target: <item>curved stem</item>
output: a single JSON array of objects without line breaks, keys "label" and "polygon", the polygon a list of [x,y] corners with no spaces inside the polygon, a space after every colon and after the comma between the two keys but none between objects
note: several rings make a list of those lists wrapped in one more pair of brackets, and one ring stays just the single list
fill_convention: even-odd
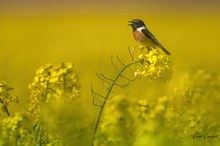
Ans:
[{"label": "curved stem", "polygon": [[109,88],[107,88],[107,92],[106,93],[105,98],[102,105],[98,115],[97,122],[96,120],[94,131],[93,137],[92,146],[94,146],[94,143],[96,135],[99,125],[100,120],[103,112],[104,110],[104,106],[105,108],[106,103],[111,92],[118,79],[122,74],[125,69],[132,65],[140,62],[140,60],[136,61],[134,61],[124,66],[118,73],[115,78],[109,86]]},{"label": "curved stem", "polygon": [[3,102],[1,98],[0,101],[3,105],[3,109],[4,109],[8,116],[10,116],[10,114],[7,108],[3,103]]}]

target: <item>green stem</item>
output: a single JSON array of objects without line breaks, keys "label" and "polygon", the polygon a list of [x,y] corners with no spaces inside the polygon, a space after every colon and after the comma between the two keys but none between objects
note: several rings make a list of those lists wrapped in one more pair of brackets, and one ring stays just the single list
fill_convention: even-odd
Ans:
[{"label": "green stem", "polygon": [[2,104],[4,109],[8,116],[10,116],[10,114],[7,108],[4,104],[1,98],[0,101]]},{"label": "green stem", "polygon": [[135,61],[128,64],[123,67],[118,73],[115,78],[109,86],[109,88],[107,88],[107,92],[104,100],[98,115],[98,117],[95,125],[93,137],[92,146],[94,146],[94,143],[97,132],[99,125],[100,120],[105,106],[109,96],[114,86],[118,79],[122,74],[125,69],[134,64],[136,64],[140,62],[140,60],[136,61]]}]

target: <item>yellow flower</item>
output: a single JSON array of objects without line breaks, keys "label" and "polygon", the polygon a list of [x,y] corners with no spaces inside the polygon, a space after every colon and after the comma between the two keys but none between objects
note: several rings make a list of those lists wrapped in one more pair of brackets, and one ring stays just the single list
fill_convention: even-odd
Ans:
[{"label": "yellow flower", "polygon": [[79,88],[80,88],[78,75],[77,74],[73,68],[73,65],[70,63],[62,63],[57,65],[49,64],[45,64],[47,65],[40,67],[38,71],[37,69],[36,75],[33,82],[29,86],[30,91],[31,89],[30,103],[29,105],[30,113],[35,120],[38,121],[39,119],[38,120],[39,115],[45,104],[57,99],[72,100],[74,100],[74,97],[79,97],[80,95]]},{"label": "yellow flower", "polygon": [[[141,47],[137,47],[142,49],[141,51],[139,50],[135,50],[140,52],[140,54],[138,54],[138,58],[134,58],[134,60],[141,60],[141,61],[140,65],[136,65],[136,72],[134,72],[134,75],[140,77],[145,77],[149,79],[147,80],[155,80],[168,81],[172,76],[172,66],[173,64],[171,59],[167,56],[159,53],[160,52],[156,49],[149,50],[149,52],[145,52],[143,51],[144,47],[142,45]],[[145,49],[147,50],[146,46]]]}]

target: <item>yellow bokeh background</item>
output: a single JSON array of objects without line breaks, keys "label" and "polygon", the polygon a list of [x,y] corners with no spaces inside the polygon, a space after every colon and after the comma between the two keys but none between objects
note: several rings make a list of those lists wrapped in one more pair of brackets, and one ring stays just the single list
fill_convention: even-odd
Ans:
[{"label": "yellow bokeh background", "polygon": [[[129,61],[128,47],[133,47],[137,45],[132,36],[131,29],[128,25],[128,21],[134,18],[139,18],[143,20],[149,29],[164,46],[171,52],[174,63],[174,73],[173,78],[168,85],[164,84],[160,85],[162,94],[166,90],[171,90],[179,80],[180,75],[188,70],[197,69],[211,70],[216,72],[219,71],[220,35],[220,11],[217,6],[190,4],[186,4],[182,7],[177,3],[172,6],[170,1],[167,5],[146,2],[142,4],[133,2],[131,3],[123,1],[117,4],[117,2],[109,4],[100,2],[83,4],[83,3],[78,4],[72,3],[60,6],[57,4],[51,6],[50,3],[46,5],[37,5],[33,4],[25,5],[21,4],[18,6],[7,4],[4,8],[4,5],[1,6],[0,21],[0,80],[4,81],[14,88],[13,94],[19,96],[20,100],[20,104],[14,104],[8,108],[13,112],[26,110],[29,94],[28,85],[32,82],[36,70],[41,66],[48,63],[56,64],[62,62],[72,62],[79,74],[81,83],[81,100],[88,104],[88,108],[93,108],[90,88],[91,84],[101,84],[98,80],[95,73],[100,72],[113,78],[115,71],[111,63],[111,56],[119,55],[122,60]],[[145,97],[147,92],[149,94],[159,85],[152,83],[146,83],[146,80],[141,80],[137,83],[133,83],[130,87],[132,94],[138,97]]]}]

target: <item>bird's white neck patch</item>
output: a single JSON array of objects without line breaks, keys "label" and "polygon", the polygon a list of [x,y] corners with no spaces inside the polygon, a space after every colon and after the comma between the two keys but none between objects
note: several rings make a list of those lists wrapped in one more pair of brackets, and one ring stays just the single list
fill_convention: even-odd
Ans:
[{"label": "bird's white neck patch", "polygon": [[144,29],[146,29],[146,27],[144,26],[137,28],[137,31],[141,31],[140,32]]}]

